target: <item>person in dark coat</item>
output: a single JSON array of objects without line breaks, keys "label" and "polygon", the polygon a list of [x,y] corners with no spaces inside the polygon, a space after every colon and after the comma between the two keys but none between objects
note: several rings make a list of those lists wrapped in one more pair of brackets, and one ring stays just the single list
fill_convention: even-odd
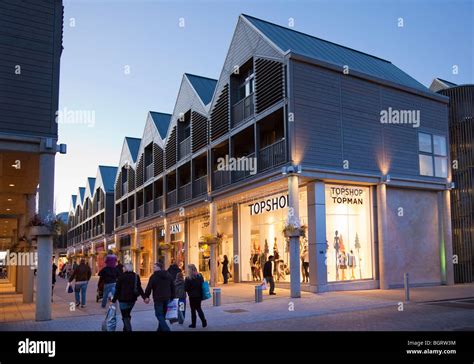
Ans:
[{"label": "person in dark coat", "polygon": [[84,308],[86,304],[86,292],[88,283],[91,277],[91,270],[89,266],[85,264],[85,259],[81,259],[79,264],[73,272],[69,280],[70,284],[75,279],[75,283],[74,287],[76,307],[81,304],[81,308]]},{"label": "person in dark coat", "polygon": [[52,285],[51,298],[51,302],[53,302],[53,297],[54,289],[56,281],[56,272],[58,268],[54,262],[53,260],[52,267]]},{"label": "person in dark coat", "polygon": [[155,313],[159,324],[157,331],[170,331],[170,329],[166,322],[165,316],[167,310],[167,306],[170,300],[175,297],[175,287],[174,282],[171,276],[167,271],[163,269],[163,264],[159,262],[154,264],[154,273],[150,276],[148,284],[145,291],[145,302],[149,303],[150,294],[153,293],[153,297]]},{"label": "person in dark coat", "polygon": [[275,295],[274,291],[275,287],[273,276],[273,264],[274,258],[273,256],[269,256],[268,260],[265,264],[263,270],[263,274],[265,279],[270,285],[270,289],[269,294],[271,295]]},{"label": "person in dark coat", "polygon": [[172,277],[173,281],[175,281],[178,273],[182,271],[181,270],[175,262],[173,259],[171,262],[171,264],[168,269],[168,274],[169,272]]},{"label": "person in dark coat", "polygon": [[124,327],[122,331],[132,331],[131,320],[131,312],[139,296],[145,301],[146,297],[143,291],[139,275],[133,272],[133,268],[132,264],[125,264],[124,268],[124,272],[120,275],[116,284],[115,293],[112,302],[115,303],[118,299]]},{"label": "person in dark coat", "polygon": [[101,304],[102,308],[106,308],[107,300],[114,296],[115,293],[116,283],[119,277],[120,273],[117,267],[105,266],[107,267],[102,268],[98,275],[102,281],[104,286],[103,291],[102,303]]},{"label": "person in dark coat", "polygon": [[119,259],[117,262],[117,264],[116,268],[118,269],[119,273],[120,274],[124,273],[124,266]]},{"label": "person in dark coat", "polygon": [[184,276],[182,272],[183,271],[181,271],[177,273],[175,283],[175,298],[178,298],[178,321],[181,325],[184,323],[186,306],[186,295],[184,283]]},{"label": "person in dark coat", "polygon": [[227,284],[230,272],[229,269],[229,261],[227,255],[224,255],[222,265],[222,273],[224,280],[224,284]]},{"label": "person in dark coat", "polygon": [[188,295],[191,309],[191,319],[192,323],[188,326],[191,328],[196,328],[196,312],[197,312],[204,328],[208,325],[203,311],[201,307],[202,299],[202,288],[204,281],[202,275],[198,273],[196,266],[193,264],[188,264],[188,275],[185,280],[185,290]]}]

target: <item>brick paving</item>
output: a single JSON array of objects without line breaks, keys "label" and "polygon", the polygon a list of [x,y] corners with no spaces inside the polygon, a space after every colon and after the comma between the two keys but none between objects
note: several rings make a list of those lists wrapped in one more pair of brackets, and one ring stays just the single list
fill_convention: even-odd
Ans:
[{"label": "brick paving", "polygon": [[[400,311],[400,302],[404,300],[403,290],[377,291],[331,292],[320,294],[304,293],[300,299],[290,299],[288,290],[278,288],[276,296],[264,295],[264,302],[255,304],[253,294],[254,286],[250,284],[232,284],[227,286],[222,286],[222,306],[212,308],[212,300],[205,301],[203,305],[209,324],[207,329],[198,328],[194,330],[252,330],[341,330],[348,331],[387,330],[391,331],[404,330],[465,330],[474,331],[474,304],[472,300],[450,302],[432,303],[434,301],[474,297],[474,285],[461,285],[445,287],[412,288],[412,302],[403,304],[403,311]],[[23,331],[99,331],[105,312],[95,300],[95,292],[96,278],[90,284],[86,309],[69,310],[69,301],[73,300],[73,295],[65,292],[66,283],[60,279],[55,290],[53,312],[54,320],[45,322],[34,322],[34,308],[30,305],[24,307],[19,303],[13,308],[4,297],[15,297],[19,295],[6,295],[0,289],[0,321],[0,331],[18,330]],[[132,313],[132,324],[135,331],[155,331],[157,326],[152,304],[146,306],[140,299]],[[173,331],[188,331],[189,314],[188,310],[185,325],[171,325]],[[33,311],[31,318],[27,313],[15,313],[24,308]],[[123,329],[119,313],[117,330]]]}]

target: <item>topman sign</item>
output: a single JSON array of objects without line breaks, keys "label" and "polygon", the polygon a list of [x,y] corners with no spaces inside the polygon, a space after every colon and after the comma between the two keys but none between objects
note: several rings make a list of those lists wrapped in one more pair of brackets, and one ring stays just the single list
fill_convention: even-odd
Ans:
[{"label": "topman sign", "polygon": [[257,215],[265,212],[269,212],[288,207],[288,199],[289,199],[288,195],[281,195],[283,196],[274,197],[259,201],[255,203],[247,205],[250,207],[250,215]]}]

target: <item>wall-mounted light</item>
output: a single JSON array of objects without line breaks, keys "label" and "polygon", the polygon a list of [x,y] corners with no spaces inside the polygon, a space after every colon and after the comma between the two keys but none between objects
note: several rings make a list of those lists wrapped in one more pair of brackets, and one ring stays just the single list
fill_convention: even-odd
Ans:
[{"label": "wall-mounted light", "polygon": [[301,174],[302,172],[302,166],[300,165],[290,165],[288,166],[282,167],[282,173],[283,175],[290,174],[294,174],[296,173]]},{"label": "wall-mounted light", "polygon": [[391,177],[390,174],[385,174],[387,175],[383,175],[381,181],[382,179],[382,183],[389,183],[391,181]]},{"label": "wall-mounted light", "polygon": [[451,190],[456,188],[455,183],[456,182],[449,182],[446,184],[446,188],[449,190]]}]

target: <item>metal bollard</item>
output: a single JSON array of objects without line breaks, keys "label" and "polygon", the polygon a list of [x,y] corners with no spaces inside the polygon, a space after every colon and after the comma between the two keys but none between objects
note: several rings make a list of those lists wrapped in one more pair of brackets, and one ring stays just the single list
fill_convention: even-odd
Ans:
[{"label": "metal bollard", "polygon": [[213,291],[213,306],[221,306],[221,288],[214,288]]},{"label": "metal bollard", "polygon": [[263,293],[262,286],[260,285],[256,285],[255,288],[255,302],[258,303],[263,301]]},{"label": "metal bollard", "polygon": [[405,296],[405,300],[406,302],[410,301],[410,296],[409,279],[409,275],[408,273],[404,273],[404,280]]}]

